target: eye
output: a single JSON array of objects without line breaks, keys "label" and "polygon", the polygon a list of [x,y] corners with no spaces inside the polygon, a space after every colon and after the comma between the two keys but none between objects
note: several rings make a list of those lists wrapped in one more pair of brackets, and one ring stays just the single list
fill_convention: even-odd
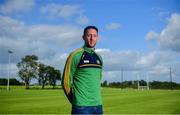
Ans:
[{"label": "eye", "polygon": [[92,35],[88,34],[87,33],[87,37],[90,37]]}]

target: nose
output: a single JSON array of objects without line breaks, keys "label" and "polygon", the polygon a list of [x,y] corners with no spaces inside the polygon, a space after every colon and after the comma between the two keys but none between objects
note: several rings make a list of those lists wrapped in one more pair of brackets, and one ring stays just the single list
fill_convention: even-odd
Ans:
[{"label": "nose", "polygon": [[93,35],[91,35],[90,38],[91,41],[93,39]]}]

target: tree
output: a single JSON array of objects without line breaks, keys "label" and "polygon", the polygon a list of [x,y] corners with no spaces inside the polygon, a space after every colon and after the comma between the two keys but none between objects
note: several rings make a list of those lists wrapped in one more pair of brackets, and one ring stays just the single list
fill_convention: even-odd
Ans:
[{"label": "tree", "polygon": [[25,85],[25,88],[28,89],[29,89],[29,86],[31,79],[36,77],[38,73],[38,62],[37,64],[38,57],[35,55],[26,55],[25,57],[21,59],[21,60],[17,65],[17,66],[19,69],[19,70],[18,74],[20,78],[21,78]]},{"label": "tree", "polygon": [[52,87],[54,88],[56,84],[57,79],[58,80],[61,80],[61,74],[59,70],[57,70],[50,66],[48,66],[47,69],[49,73],[48,79],[49,78],[48,80],[50,85],[54,86]]},{"label": "tree", "polygon": [[13,85],[22,85],[22,83],[17,80],[18,79],[12,78],[10,80],[10,84]]},{"label": "tree", "polygon": [[7,85],[7,79],[3,78],[0,78],[0,85]]},{"label": "tree", "polygon": [[42,85],[42,90],[46,84],[49,84],[53,86],[53,89],[55,87],[56,83],[57,80],[61,80],[61,74],[59,70],[54,69],[54,67],[48,66],[41,63],[39,65],[38,80],[39,84]]},{"label": "tree", "polygon": [[107,87],[108,85],[107,81],[105,80],[102,84],[103,87]]},{"label": "tree", "polygon": [[54,69],[53,72],[54,70],[53,75],[50,80],[50,85],[54,86],[52,87],[54,88],[56,84],[57,80],[61,80],[61,74],[60,70],[58,70]]},{"label": "tree", "polygon": [[37,77],[39,85],[42,85],[42,89],[44,89],[44,87],[47,82],[48,78],[48,73],[49,75],[47,68],[47,66],[41,63],[37,66],[39,66],[38,69],[38,79]]}]

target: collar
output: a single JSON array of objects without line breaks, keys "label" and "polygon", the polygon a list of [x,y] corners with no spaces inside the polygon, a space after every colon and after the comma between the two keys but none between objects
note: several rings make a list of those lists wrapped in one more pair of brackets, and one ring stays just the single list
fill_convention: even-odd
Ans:
[{"label": "collar", "polygon": [[88,48],[85,44],[83,47],[85,51],[89,52],[90,53],[94,53],[95,48]]}]

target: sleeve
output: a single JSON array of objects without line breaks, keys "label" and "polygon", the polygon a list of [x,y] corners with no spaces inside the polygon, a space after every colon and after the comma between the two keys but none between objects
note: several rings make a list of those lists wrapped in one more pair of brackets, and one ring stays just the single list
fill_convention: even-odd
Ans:
[{"label": "sleeve", "polygon": [[62,86],[64,90],[64,92],[70,103],[72,103],[73,93],[72,86],[72,82],[73,76],[76,70],[76,62],[75,57],[73,53],[71,53],[67,59],[66,62],[64,69],[62,80]]}]

